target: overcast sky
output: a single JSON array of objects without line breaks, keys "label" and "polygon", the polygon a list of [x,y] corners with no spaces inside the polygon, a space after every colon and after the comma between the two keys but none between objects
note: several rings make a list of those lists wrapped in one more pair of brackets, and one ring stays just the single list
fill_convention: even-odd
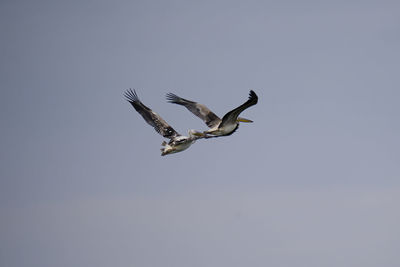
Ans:
[{"label": "overcast sky", "polygon": [[[42,1],[3,0],[0,4],[0,113],[1,127],[0,150],[0,265],[10,267],[104,267],[108,266],[235,267],[311,267],[329,266],[400,267],[400,138],[400,1]],[[161,157],[159,148],[163,140],[122,97],[127,88],[135,88],[141,100],[158,113],[182,135],[190,129],[206,130],[206,125],[184,108],[166,103],[165,94],[170,92],[205,104],[220,116],[246,101],[250,88],[259,95],[259,103],[243,112],[241,116],[254,120],[253,124],[242,124],[236,133],[228,137],[198,141],[185,152]]]}]

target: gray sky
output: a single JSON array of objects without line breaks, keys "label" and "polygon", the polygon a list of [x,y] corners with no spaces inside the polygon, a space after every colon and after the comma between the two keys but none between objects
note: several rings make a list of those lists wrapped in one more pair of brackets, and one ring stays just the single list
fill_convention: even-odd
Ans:
[{"label": "gray sky", "polygon": [[[399,267],[400,233],[400,164],[400,104],[400,5],[398,1],[85,1],[1,1],[0,6],[0,83],[1,87],[0,110],[1,129],[0,150],[0,265],[9,267],[162,266],[180,267],[195,266],[244,266],[305,267],[336,266]],[[244,124],[230,137],[199,141],[183,153],[161,157],[159,149],[163,140],[123,98],[123,91],[135,87],[142,101],[157,112],[179,132],[185,135],[188,129],[206,130],[205,125],[184,108],[166,103],[165,93],[170,92],[203,103],[221,116],[247,99],[249,89],[256,90],[260,103],[241,114],[253,120],[254,124]]]}]

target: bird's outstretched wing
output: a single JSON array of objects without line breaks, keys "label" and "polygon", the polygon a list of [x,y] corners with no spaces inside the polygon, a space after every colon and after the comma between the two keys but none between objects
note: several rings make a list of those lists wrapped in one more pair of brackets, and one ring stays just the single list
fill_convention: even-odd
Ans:
[{"label": "bird's outstretched wing", "polygon": [[253,90],[250,90],[249,97],[249,99],[243,104],[224,115],[224,116],[220,125],[219,126],[219,127],[223,127],[224,125],[229,123],[236,122],[237,119],[240,113],[246,109],[258,103],[258,97],[256,94]]},{"label": "bird's outstretched wing", "polygon": [[204,121],[208,127],[212,128],[220,124],[221,120],[219,117],[208,108],[205,105],[192,101],[182,98],[172,93],[169,93],[165,95],[168,101],[168,102],[177,104],[185,106],[185,107],[195,115]]},{"label": "bird's outstretched wing", "polygon": [[127,101],[130,102],[137,112],[141,114],[144,119],[149,125],[153,126],[155,130],[165,138],[173,139],[175,137],[180,135],[164,120],[156,113],[142,103],[137,96],[136,91],[130,89],[125,92],[124,96],[125,96]]}]

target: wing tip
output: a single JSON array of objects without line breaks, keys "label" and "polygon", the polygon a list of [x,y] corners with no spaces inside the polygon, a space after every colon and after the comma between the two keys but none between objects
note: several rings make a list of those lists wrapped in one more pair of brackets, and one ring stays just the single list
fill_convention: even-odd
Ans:
[{"label": "wing tip", "polygon": [[254,100],[255,102],[256,104],[258,100],[258,97],[256,93],[252,90],[250,90],[249,95],[249,100]]},{"label": "wing tip", "polygon": [[180,101],[180,97],[179,97],[176,95],[172,93],[167,93],[166,96],[167,101],[170,103],[179,103]]},{"label": "wing tip", "polygon": [[124,95],[127,101],[132,102],[130,103],[138,102],[140,101],[138,97],[135,89],[132,90],[130,87],[129,89],[125,91]]}]

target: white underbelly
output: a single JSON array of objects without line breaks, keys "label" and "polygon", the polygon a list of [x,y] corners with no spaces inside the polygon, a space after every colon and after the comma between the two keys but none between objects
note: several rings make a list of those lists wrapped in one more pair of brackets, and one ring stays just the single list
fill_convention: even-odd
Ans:
[{"label": "white underbelly", "polygon": [[211,129],[205,132],[215,135],[224,135],[229,134],[235,130],[237,126],[237,124],[229,124],[227,125],[226,125],[221,128],[216,127]]},{"label": "white underbelly", "polygon": [[175,146],[175,147],[177,151],[182,151],[186,149],[191,146],[192,142],[191,141],[187,141],[187,142],[182,143]]}]

